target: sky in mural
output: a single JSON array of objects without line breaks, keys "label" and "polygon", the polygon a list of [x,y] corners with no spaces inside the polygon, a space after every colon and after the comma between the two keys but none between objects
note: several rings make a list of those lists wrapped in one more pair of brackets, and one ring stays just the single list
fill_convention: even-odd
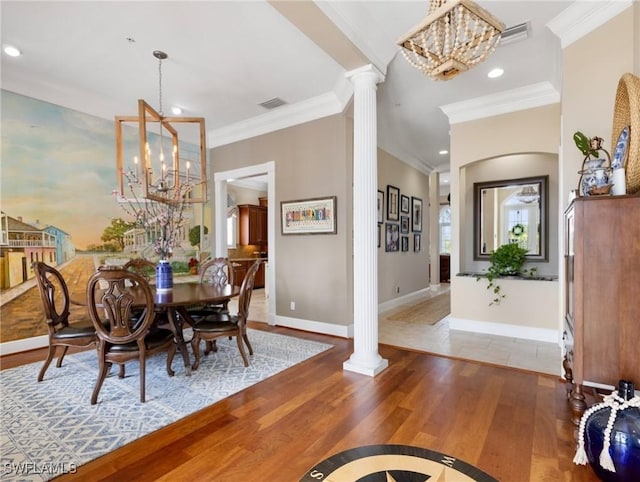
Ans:
[{"label": "sky in mural", "polygon": [[116,188],[114,122],[2,90],[1,198],[2,211],[8,215],[40,228],[53,225],[70,234],[76,249],[83,249],[92,244],[102,244],[101,235],[113,217],[126,217],[111,192]]}]

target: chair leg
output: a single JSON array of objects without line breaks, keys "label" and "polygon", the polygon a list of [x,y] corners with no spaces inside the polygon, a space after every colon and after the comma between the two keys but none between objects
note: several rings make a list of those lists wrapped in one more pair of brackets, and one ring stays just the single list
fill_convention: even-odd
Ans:
[{"label": "chair leg", "polygon": [[242,336],[243,339],[247,346],[250,355],[253,355],[253,349],[249,341],[248,337],[246,333],[245,332]]},{"label": "chair leg", "polygon": [[68,346],[64,346],[61,354],[58,358],[57,365],[56,363],[57,368],[60,368],[62,365],[63,360],[68,350]]},{"label": "chair leg", "polygon": [[112,364],[104,361],[100,356],[99,363],[99,370],[98,377],[91,399],[91,404],[94,405],[97,403],[97,399],[101,388],[105,378],[110,369]]},{"label": "chair leg", "polygon": [[249,364],[247,356],[245,352],[241,334],[236,337],[239,350],[244,362],[244,366],[248,368]]},{"label": "chair leg", "polygon": [[177,350],[177,346],[175,342],[174,342],[169,349],[167,357],[167,372],[169,376],[174,376],[175,372],[172,369],[172,363]]},{"label": "chair leg", "polygon": [[199,333],[195,333],[192,340],[192,347],[194,354],[194,362],[192,365],[192,370],[197,370],[198,367],[200,362],[200,351],[199,346],[201,339]]},{"label": "chair leg", "polygon": [[38,382],[42,381],[47,370],[49,366],[55,355],[57,347],[56,345],[49,345],[48,354],[46,361],[45,361],[43,366],[40,371],[38,377]]},{"label": "chair leg", "polygon": [[218,350],[216,341],[215,339],[213,340],[207,340],[205,346],[205,353],[204,351],[205,356],[212,352],[217,352]]},{"label": "chair leg", "polygon": [[146,365],[145,367],[146,355],[143,349],[140,353],[139,367],[140,369],[140,399],[141,403],[145,402],[145,383]]}]

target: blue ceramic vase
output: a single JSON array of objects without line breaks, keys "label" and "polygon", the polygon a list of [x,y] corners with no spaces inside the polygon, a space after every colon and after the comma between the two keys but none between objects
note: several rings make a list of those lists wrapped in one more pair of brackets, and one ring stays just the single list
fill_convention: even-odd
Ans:
[{"label": "blue ceramic vase", "polygon": [[[585,427],[585,450],[590,464],[600,479],[606,482],[625,482],[640,481],[640,407],[628,407],[618,411],[611,431],[609,452],[616,472],[605,469],[600,462],[600,456],[604,446],[604,434],[612,411],[609,406],[595,412],[587,419]],[[634,399],[634,384],[630,382],[621,380],[619,384],[618,396],[626,401]]]},{"label": "blue ceramic vase", "polygon": [[156,282],[156,291],[160,293],[165,292],[171,291],[173,287],[173,268],[171,264],[168,260],[162,259],[156,266],[155,270]]}]

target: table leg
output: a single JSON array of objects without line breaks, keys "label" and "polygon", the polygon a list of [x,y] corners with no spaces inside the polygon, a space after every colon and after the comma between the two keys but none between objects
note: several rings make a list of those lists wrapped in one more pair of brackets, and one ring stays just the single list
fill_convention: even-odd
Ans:
[{"label": "table leg", "polygon": [[191,365],[187,348],[183,335],[182,324],[179,316],[176,316],[176,310],[170,308],[167,312],[170,328],[173,333],[179,349],[182,355],[185,367],[186,376],[191,376]]}]

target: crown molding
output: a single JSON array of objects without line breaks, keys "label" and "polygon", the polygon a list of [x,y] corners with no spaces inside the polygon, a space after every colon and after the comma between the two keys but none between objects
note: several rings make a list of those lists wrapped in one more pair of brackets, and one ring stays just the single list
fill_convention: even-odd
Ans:
[{"label": "crown molding", "polygon": [[272,132],[343,112],[353,95],[353,89],[350,82],[345,78],[340,78],[332,91],[298,103],[282,106],[261,115],[226,126],[219,129],[207,131],[207,146],[212,147],[218,147]]},{"label": "crown molding", "polygon": [[554,18],[547,23],[547,27],[560,39],[562,48],[565,48],[610,20],[621,13],[633,4],[633,0],[614,0],[592,1],[578,0],[573,3]]},{"label": "crown molding", "polygon": [[[386,69],[398,50],[394,43],[387,41],[388,39],[379,38],[383,29],[375,27],[378,23],[364,10],[357,10],[356,14],[352,9],[357,8],[357,2],[347,2],[325,1],[313,0],[318,7],[369,60],[372,63],[385,75]],[[360,25],[366,25],[370,28],[374,27],[374,30],[380,34],[372,38]],[[353,20],[358,18],[358,23]]]},{"label": "crown molding", "polygon": [[464,101],[440,106],[441,110],[448,116],[450,125],[502,114],[524,110],[560,102],[560,93],[554,88],[550,82],[546,81],[502,92]]}]

